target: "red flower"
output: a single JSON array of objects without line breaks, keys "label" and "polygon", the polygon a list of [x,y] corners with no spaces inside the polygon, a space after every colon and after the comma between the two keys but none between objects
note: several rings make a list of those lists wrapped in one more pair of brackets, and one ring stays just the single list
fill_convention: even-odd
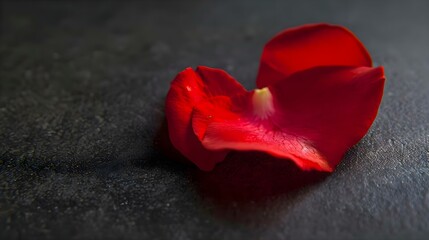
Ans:
[{"label": "red flower", "polygon": [[203,170],[210,170],[225,157],[229,150],[256,150],[265,152],[276,157],[293,160],[298,166],[305,170],[333,171],[347,150],[355,144],[365,135],[375,118],[381,101],[385,79],[382,67],[372,68],[371,58],[361,42],[349,31],[343,27],[324,24],[315,24],[289,29],[276,36],[266,44],[262,56],[257,81],[258,90],[247,91],[233,78],[222,70],[199,66],[196,71],[188,67],[174,79],[166,100],[166,113],[170,137],[173,144],[182,154]]}]

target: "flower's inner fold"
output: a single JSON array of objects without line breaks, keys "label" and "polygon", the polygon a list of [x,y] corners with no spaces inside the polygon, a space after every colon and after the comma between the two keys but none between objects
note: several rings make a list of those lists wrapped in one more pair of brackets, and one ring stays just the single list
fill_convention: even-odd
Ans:
[{"label": "flower's inner fold", "polygon": [[254,90],[253,99],[252,97],[253,103],[254,115],[258,118],[262,120],[266,119],[271,116],[274,112],[273,98],[271,93],[268,87],[263,88]]}]

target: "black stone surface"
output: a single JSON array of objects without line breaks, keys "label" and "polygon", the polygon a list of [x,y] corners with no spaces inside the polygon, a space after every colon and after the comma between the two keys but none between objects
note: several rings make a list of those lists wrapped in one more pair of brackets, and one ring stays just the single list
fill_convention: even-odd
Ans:
[{"label": "black stone surface", "polygon": [[[105,2],[91,1],[1,2],[0,74],[0,239],[426,239],[429,232],[429,2],[425,1],[183,1]],[[164,146],[159,130],[164,117],[163,102],[171,80],[179,71],[188,66],[204,65],[226,69],[248,88],[253,88],[260,54],[264,43],[276,33],[285,28],[311,22],[327,22],[347,26],[365,43],[377,65],[385,66],[387,79],[384,98],[378,117],[367,136],[351,150],[333,174],[303,173],[288,161],[279,161],[257,153],[233,153],[211,173],[200,172],[194,166],[174,161],[178,157],[164,152],[156,146]]]}]

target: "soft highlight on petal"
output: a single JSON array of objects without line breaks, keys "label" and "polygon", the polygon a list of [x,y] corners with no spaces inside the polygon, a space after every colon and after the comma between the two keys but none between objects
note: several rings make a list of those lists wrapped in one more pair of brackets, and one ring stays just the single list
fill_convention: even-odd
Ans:
[{"label": "soft highlight on petal", "polygon": [[266,119],[271,116],[274,112],[274,108],[272,95],[268,88],[269,87],[266,87],[262,89],[256,89],[252,97],[253,107],[253,111],[255,116],[260,119]]},{"label": "soft highlight on petal", "polygon": [[286,78],[291,75],[299,71],[319,66],[364,66],[368,67],[372,66],[372,61],[369,54],[363,45],[352,32],[345,28],[340,26],[325,24],[309,24],[302,26],[288,29],[280,33],[269,41],[264,47],[257,77],[257,84],[258,88],[266,87]]}]

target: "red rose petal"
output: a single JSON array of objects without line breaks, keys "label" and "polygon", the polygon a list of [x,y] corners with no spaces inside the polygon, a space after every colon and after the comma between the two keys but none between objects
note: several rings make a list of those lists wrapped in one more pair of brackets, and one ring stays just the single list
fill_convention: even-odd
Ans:
[{"label": "red rose petal", "polygon": [[277,81],[282,80],[296,72],[318,66],[372,66],[371,57],[363,45],[350,31],[343,27],[339,26],[324,24],[311,24],[285,30],[269,41],[265,46],[262,54],[261,61],[257,77],[257,84],[258,88],[262,88],[271,85]]},{"label": "red rose petal", "polygon": [[232,77],[222,70],[205,67],[198,67],[196,71],[191,68],[187,68],[176,76],[172,83],[166,99],[166,116],[168,124],[169,135],[173,146],[202,170],[211,170],[217,162],[223,160],[228,151],[224,150],[216,151],[210,151],[204,148],[201,143],[195,135],[192,129],[191,118],[193,107],[201,101],[213,96],[226,95],[233,95],[246,90]]},{"label": "red rose petal", "polygon": [[282,81],[268,88],[271,95],[267,98],[259,92],[258,97],[263,96],[259,99],[272,99],[272,105],[266,104],[261,109],[267,109],[267,113],[260,109],[254,102],[256,91],[241,93],[233,97],[220,96],[201,102],[195,107],[192,120],[194,131],[205,147],[212,150],[230,149],[241,150],[256,150],[263,151],[278,157],[291,159],[303,169],[313,169],[325,171],[331,171],[340,161],[346,151],[355,144],[365,135],[376,116],[383,92],[384,78],[383,68],[353,67],[318,67],[294,74],[286,81]]}]

